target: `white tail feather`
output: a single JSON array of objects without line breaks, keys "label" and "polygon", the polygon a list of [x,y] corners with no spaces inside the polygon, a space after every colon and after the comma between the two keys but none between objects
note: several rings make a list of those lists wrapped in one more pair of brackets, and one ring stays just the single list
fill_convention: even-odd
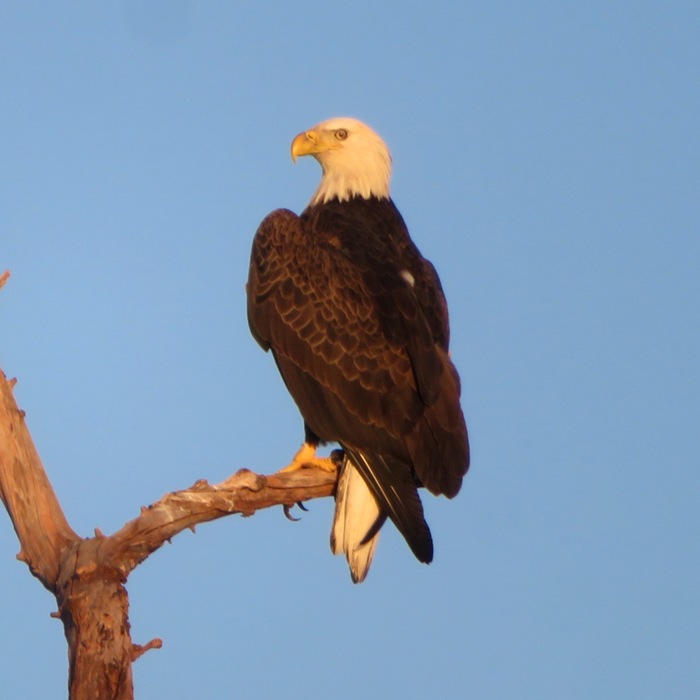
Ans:
[{"label": "white tail feather", "polygon": [[377,501],[353,463],[346,457],[339,479],[336,494],[336,506],[331,535],[331,548],[334,554],[345,553],[350,569],[353,582],[358,583],[364,580],[370,567],[378,538],[379,530],[369,541],[362,543],[365,537],[376,523],[380,515],[380,510]]}]

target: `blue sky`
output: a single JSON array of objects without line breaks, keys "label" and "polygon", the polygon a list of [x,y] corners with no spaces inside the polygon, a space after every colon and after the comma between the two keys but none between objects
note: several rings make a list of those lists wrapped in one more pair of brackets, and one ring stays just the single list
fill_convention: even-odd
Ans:
[{"label": "blue sky", "polygon": [[[346,113],[369,122],[386,138],[394,155],[393,195],[418,245],[439,269],[451,308],[453,357],[463,378],[463,403],[473,444],[473,468],[456,500],[423,498],[437,547],[433,565],[419,565],[396,532],[386,527],[368,581],[353,587],[343,561],[329,554],[330,501],[318,501],[293,525],[277,510],[212,523],[183,534],[137,569],[129,581],[134,642],[163,637],[164,649],[150,652],[134,666],[137,698],[339,698],[688,698],[700,696],[698,467],[700,243],[700,8],[695,2],[256,3],[130,2],[4,3],[0,8],[0,95],[0,268],[14,274],[0,295],[0,368],[19,379],[16,395],[72,527],[87,537],[97,527],[111,533],[149,503],[202,477],[217,482],[242,466],[266,473],[286,464],[302,439],[301,422],[270,358],[250,338],[245,317],[244,286],[252,237],[261,218],[278,206],[301,211],[317,184],[320,168],[308,158],[293,166],[288,147],[295,133],[327,117]],[[4,602],[0,676],[7,697],[65,698],[66,648],[60,623],[48,617],[54,601],[16,560],[17,540],[5,515],[0,520],[0,580]]]}]

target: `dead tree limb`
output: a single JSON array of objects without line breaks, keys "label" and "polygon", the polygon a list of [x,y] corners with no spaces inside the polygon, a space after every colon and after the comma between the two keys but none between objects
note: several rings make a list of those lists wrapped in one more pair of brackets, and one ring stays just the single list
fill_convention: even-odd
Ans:
[{"label": "dead tree limb", "polygon": [[18,558],[26,563],[32,572],[50,591],[55,592],[62,553],[70,543],[78,539],[77,534],[70,528],[42,465],[24,422],[24,412],[18,409],[12,395],[14,381],[8,382],[0,370],[0,496],[9,514],[21,546]]},{"label": "dead tree limb", "polygon": [[[109,537],[97,531],[94,537],[82,538],[74,532],[68,523],[41,463],[24,420],[24,412],[17,407],[12,391],[15,381],[8,381],[0,369],[0,496],[10,516],[20,543],[18,558],[25,562],[34,576],[57,597],[58,612],[54,615],[62,620],[69,650],[69,696],[71,700],[133,700],[132,662],[146,651],[162,644],[157,639],[140,646],[132,643],[128,615],[128,596],[125,585],[129,573],[164,543],[182,531],[198,524],[236,513],[250,515],[260,509],[278,505],[288,507],[298,502],[332,495],[337,475],[315,469],[264,476],[243,469],[216,486],[199,480],[191,488],[170,493],[152,505],[141,509],[140,514]],[[6,279],[4,274],[0,279],[0,287]]]}]

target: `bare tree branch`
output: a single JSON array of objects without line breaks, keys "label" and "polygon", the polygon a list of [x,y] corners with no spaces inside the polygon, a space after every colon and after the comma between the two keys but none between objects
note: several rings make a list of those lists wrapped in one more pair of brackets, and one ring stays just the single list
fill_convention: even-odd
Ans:
[{"label": "bare tree branch", "polygon": [[58,578],[61,554],[68,545],[78,539],[78,535],[70,528],[42,465],[25,424],[23,411],[19,410],[11,393],[16,381],[9,382],[0,370],[0,496],[9,514],[21,545],[18,557],[28,565],[32,573],[51,591],[55,593],[55,585]]},{"label": "bare tree branch", "polygon": [[236,513],[248,516],[261,509],[279,505],[288,506],[309,499],[330,496],[335,486],[336,475],[316,468],[311,468],[293,472],[286,472],[265,476],[243,469],[219,484],[210,486],[206,481],[198,481],[189,489],[169,493],[156,503],[141,510],[141,514],[104,541],[104,555],[118,563],[122,572],[125,576],[151,553],[184,529],[192,528],[198,524]]},{"label": "bare tree branch", "polygon": [[[200,480],[188,489],[169,493],[153,505],[142,508],[140,514],[111,536],[104,536],[98,530],[92,538],[81,538],[70,528],[41,463],[24,420],[24,412],[17,407],[12,391],[15,381],[8,381],[0,369],[0,496],[10,516],[21,546],[18,558],[27,563],[32,573],[56,596],[59,611],[53,615],[62,620],[69,649],[69,691],[71,700],[133,700],[132,662],[151,648],[160,648],[161,640],[155,639],[142,646],[132,644],[128,615],[128,595],[124,585],[130,572],[164,543],[183,530],[208,521],[236,513],[248,516],[260,509],[278,505],[287,508],[295,503],[331,495],[335,487],[336,474],[312,468],[263,476],[243,469],[216,486]],[[6,274],[0,277],[0,287],[7,278]]]}]

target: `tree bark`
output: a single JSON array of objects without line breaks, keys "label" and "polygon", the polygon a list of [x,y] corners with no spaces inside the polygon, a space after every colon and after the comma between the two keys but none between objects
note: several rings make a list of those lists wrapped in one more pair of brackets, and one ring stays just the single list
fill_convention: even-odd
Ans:
[{"label": "tree bark", "polygon": [[62,620],[69,650],[69,700],[130,700],[134,698],[131,663],[147,650],[161,645],[160,639],[153,640],[144,646],[134,645],[131,639],[128,612],[129,600],[125,586],[129,573],[164,543],[183,530],[201,523],[236,513],[251,515],[257,510],[277,505],[288,508],[298,502],[333,495],[337,475],[312,468],[263,476],[243,469],[216,486],[200,480],[188,489],[169,493],[153,505],[142,508],[140,514],[109,537],[97,531],[94,537],[82,538],[73,531],[66,519],[39,458],[24,420],[24,412],[17,407],[12,391],[15,381],[8,381],[0,369],[0,496],[9,514],[20,543],[18,558],[27,564],[32,574],[57,597],[58,612],[53,614]]}]

